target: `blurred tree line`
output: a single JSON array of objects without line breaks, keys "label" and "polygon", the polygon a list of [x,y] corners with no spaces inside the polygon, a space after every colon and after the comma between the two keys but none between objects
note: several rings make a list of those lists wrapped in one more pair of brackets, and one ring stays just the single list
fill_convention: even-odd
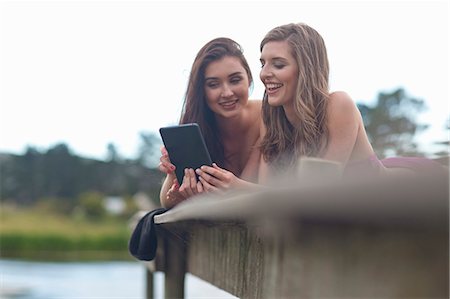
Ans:
[{"label": "blurred tree line", "polygon": [[[95,207],[95,201],[92,197],[111,196],[129,197],[139,192],[143,192],[151,197],[155,203],[159,204],[159,191],[163,176],[157,169],[152,168],[152,160],[159,157],[159,137],[152,133],[141,133],[142,143],[139,157],[134,160],[122,159],[113,144],[108,145],[108,156],[106,161],[88,159],[74,155],[66,144],[59,144],[42,153],[30,146],[24,155],[16,155],[0,154],[0,200],[10,200],[23,205],[33,204],[40,199],[52,199],[57,202],[75,203],[77,201],[84,201]],[[427,125],[417,123],[417,116],[426,109],[424,101],[407,95],[403,89],[399,89],[392,92],[384,93],[379,93],[376,103],[372,106],[364,104],[357,104],[363,117],[367,132],[375,151],[380,158],[398,155],[412,155],[417,156],[426,155],[419,148],[417,142],[414,138],[417,133],[426,129]],[[448,140],[440,140],[442,149],[437,155],[448,155]],[[85,198],[80,200],[80,196]]]},{"label": "blurred tree line", "polygon": [[[434,143],[434,149],[430,150],[421,149],[416,138],[417,134],[427,129],[429,125],[418,123],[418,115],[427,109],[424,100],[409,96],[404,89],[400,88],[391,92],[380,92],[374,105],[370,106],[363,104],[357,105],[362,115],[364,122],[367,134],[375,152],[379,158],[391,156],[433,156],[437,157],[449,155],[449,140],[436,140]],[[449,124],[443,124],[443,129],[449,130]]]},{"label": "blurred tree line", "polygon": [[[135,160],[129,160],[121,159],[112,143],[108,145],[108,156],[106,161],[85,158],[73,154],[66,144],[62,143],[56,145],[45,152],[41,152],[32,147],[28,147],[24,155],[0,154],[0,200],[5,201],[11,201],[21,205],[32,205],[39,201],[48,201],[60,206],[60,210],[69,210],[81,202],[95,213],[95,205],[99,205],[104,196],[117,196],[125,199],[131,197],[140,192],[145,194],[157,204],[159,203],[159,192],[163,177],[162,173],[158,170],[148,166],[141,156]],[[152,145],[144,145],[146,151],[156,146]],[[147,139],[158,140],[148,136],[144,134]]]}]

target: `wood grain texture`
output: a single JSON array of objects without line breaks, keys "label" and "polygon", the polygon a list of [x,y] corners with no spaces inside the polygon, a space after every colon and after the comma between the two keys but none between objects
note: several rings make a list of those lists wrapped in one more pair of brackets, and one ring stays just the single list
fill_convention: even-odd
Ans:
[{"label": "wood grain texture", "polygon": [[449,184],[448,175],[435,177],[412,177],[390,180],[329,181],[321,186],[316,180],[288,187],[284,186],[216,195],[201,196],[182,203],[168,212],[154,217],[160,231],[159,238],[165,239],[163,248],[158,247],[157,269],[163,269],[174,287],[181,284],[182,271],[187,271],[240,298],[449,298]]}]

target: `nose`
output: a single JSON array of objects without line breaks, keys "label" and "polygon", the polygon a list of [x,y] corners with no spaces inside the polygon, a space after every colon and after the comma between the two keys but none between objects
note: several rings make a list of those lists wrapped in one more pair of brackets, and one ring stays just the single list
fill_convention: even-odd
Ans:
[{"label": "nose", "polygon": [[228,84],[224,84],[222,89],[221,96],[221,97],[225,98],[229,97],[233,95],[233,91],[232,90]]},{"label": "nose", "polygon": [[263,82],[273,74],[269,71],[267,66],[265,64],[261,69],[260,74],[260,78],[262,82]]}]

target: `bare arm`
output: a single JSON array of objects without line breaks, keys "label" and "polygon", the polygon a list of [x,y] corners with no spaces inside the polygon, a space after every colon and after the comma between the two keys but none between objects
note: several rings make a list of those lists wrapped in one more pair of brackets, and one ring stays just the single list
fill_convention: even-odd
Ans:
[{"label": "bare arm", "polygon": [[175,174],[174,176],[172,172],[171,174],[167,174],[165,179],[162,185],[160,192],[160,202],[163,207],[169,208],[173,206],[175,206],[174,205],[168,197],[168,193],[171,188],[173,188],[174,180],[175,178],[176,180]]}]

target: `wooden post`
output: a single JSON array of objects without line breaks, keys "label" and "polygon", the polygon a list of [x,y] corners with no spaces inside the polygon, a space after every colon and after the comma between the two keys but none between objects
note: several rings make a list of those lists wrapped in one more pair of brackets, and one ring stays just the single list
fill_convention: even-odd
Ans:
[{"label": "wooden post", "polygon": [[146,299],[153,299],[154,297],[154,276],[152,271],[146,267]]},{"label": "wooden post", "polygon": [[164,241],[164,258],[165,280],[165,298],[184,298],[184,284],[186,269],[186,247],[182,237],[175,233],[170,232],[166,234]]}]

